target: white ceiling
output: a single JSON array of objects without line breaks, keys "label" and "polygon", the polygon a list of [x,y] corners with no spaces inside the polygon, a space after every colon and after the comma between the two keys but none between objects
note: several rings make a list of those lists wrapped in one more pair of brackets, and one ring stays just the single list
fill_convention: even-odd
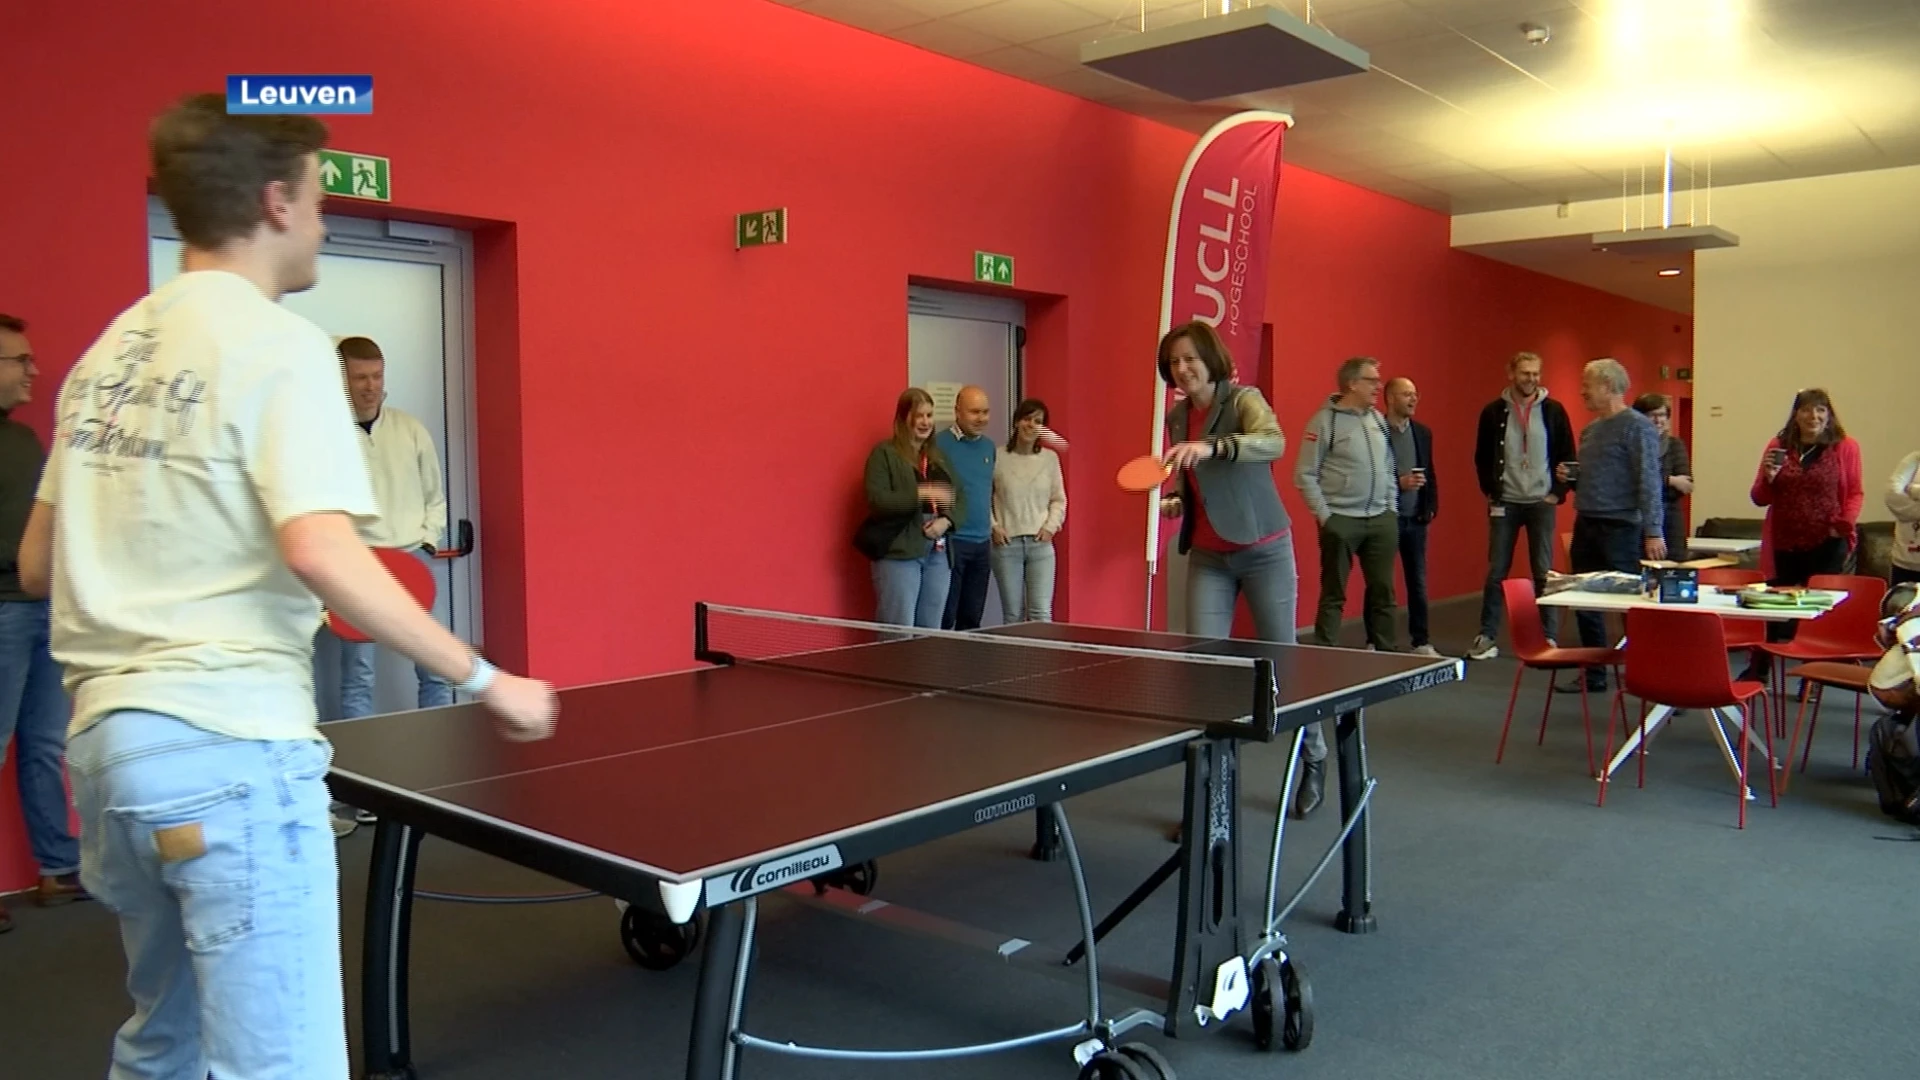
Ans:
[{"label": "white ceiling", "polygon": [[[1920,0],[1268,0],[1370,51],[1373,69],[1367,73],[1217,102],[1191,105],[1081,66],[1081,44],[1218,13],[1222,0],[772,0],[801,10],[1197,132],[1225,114],[1247,107],[1282,108],[1296,117],[1284,154],[1289,162],[1447,213],[1458,214],[1621,195],[1640,186],[1642,167],[1657,191],[1664,148],[1671,142],[1676,159],[1675,187],[1737,184],[1920,163]],[[1536,47],[1524,40],[1523,22],[1549,27],[1552,40]],[[1224,0],[1237,10],[1252,0]]]}]

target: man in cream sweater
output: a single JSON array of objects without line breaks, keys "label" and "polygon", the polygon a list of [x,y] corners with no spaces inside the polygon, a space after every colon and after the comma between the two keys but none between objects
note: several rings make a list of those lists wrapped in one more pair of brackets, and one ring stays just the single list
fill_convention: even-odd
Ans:
[{"label": "man in cream sweater", "polygon": [[[361,525],[362,540],[370,547],[405,550],[433,568],[433,553],[442,538],[447,506],[439,456],[429,433],[418,419],[385,403],[384,354],[372,339],[356,336],[341,339],[336,345],[380,514],[379,518]],[[341,717],[354,718],[374,712],[375,644],[339,640]],[[451,704],[454,696],[448,683],[424,667],[416,666],[418,708],[429,708]]]},{"label": "man in cream sweater", "polygon": [[1316,644],[1337,645],[1352,562],[1358,556],[1365,585],[1365,627],[1369,646],[1380,651],[1394,651],[1396,639],[1394,569],[1399,539],[1397,512],[1398,483],[1387,422],[1375,406],[1383,386],[1376,360],[1358,356],[1343,363],[1336,376],[1340,391],[1312,416],[1304,429],[1295,482],[1319,525],[1322,581],[1315,631]]}]

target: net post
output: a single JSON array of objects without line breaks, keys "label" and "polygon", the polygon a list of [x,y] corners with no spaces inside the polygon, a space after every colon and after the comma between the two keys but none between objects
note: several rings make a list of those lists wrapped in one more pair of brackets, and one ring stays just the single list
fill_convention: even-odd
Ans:
[{"label": "net post", "polygon": [[703,600],[695,603],[694,623],[694,653],[696,661],[720,665],[731,665],[734,659],[729,655],[715,652],[711,649],[708,629],[709,615],[708,605]]},{"label": "net post", "polygon": [[1253,722],[1262,740],[1270,740],[1276,737],[1277,719],[1277,691],[1275,663],[1269,658],[1257,658],[1254,665],[1255,677]]}]

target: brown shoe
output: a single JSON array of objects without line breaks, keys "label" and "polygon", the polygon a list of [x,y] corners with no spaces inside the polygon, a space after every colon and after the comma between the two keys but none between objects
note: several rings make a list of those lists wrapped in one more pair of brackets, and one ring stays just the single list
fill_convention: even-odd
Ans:
[{"label": "brown shoe", "polygon": [[0,933],[5,933],[14,929],[14,925],[11,917],[4,904],[0,904]]},{"label": "brown shoe", "polygon": [[42,907],[54,907],[77,901],[93,899],[79,883],[77,872],[64,875],[40,877],[37,895],[38,904]]}]

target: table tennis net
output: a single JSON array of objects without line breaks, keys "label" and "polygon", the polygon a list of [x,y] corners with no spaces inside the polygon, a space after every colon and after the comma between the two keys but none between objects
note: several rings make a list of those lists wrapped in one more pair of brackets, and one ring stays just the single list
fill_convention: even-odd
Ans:
[{"label": "table tennis net", "polygon": [[705,604],[703,616],[706,649],[738,663],[805,671],[922,692],[948,693],[1193,724],[1249,724],[1264,712],[1263,728],[1272,723],[1272,668],[1266,661],[1055,641],[982,633],[958,633]]}]

